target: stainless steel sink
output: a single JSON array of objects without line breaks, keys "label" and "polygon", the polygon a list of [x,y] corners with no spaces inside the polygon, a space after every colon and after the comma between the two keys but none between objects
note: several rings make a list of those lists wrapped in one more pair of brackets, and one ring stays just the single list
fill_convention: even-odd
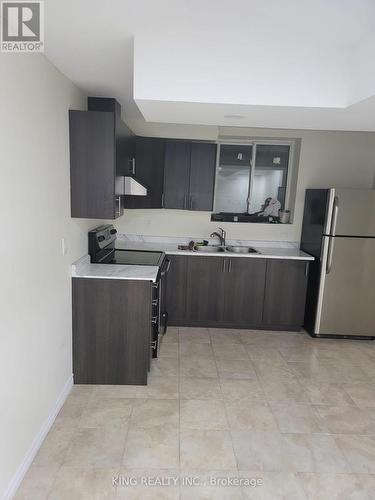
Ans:
[{"label": "stainless steel sink", "polygon": [[227,252],[240,254],[255,253],[259,253],[258,251],[251,247],[244,246],[240,246],[228,245],[225,247]]},{"label": "stainless steel sink", "polygon": [[208,245],[204,246],[202,245],[198,245],[194,247],[194,250],[198,252],[208,253],[215,252],[221,252],[225,251],[225,248],[219,245]]}]

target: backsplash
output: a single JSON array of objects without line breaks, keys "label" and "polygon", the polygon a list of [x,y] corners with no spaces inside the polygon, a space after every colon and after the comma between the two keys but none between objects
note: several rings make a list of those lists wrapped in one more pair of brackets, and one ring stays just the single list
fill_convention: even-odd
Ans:
[{"label": "backsplash", "polygon": [[[180,245],[186,245],[191,241],[202,241],[203,238],[195,236],[189,237],[154,236],[133,234],[119,234],[117,236],[117,240],[124,242],[138,242],[155,244],[160,243],[177,246]],[[263,247],[293,248],[299,248],[299,242],[282,241],[248,240],[227,238],[227,243],[233,245],[239,245]],[[210,238],[205,238],[211,244],[219,243],[217,238]]]}]

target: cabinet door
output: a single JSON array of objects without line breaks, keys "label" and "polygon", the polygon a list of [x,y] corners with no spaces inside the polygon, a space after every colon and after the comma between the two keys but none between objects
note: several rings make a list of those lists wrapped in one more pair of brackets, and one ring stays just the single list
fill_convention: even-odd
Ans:
[{"label": "cabinet door", "polygon": [[138,137],[136,139],[135,166],[135,177],[143,186],[147,188],[147,196],[125,196],[125,208],[162,208],[162,200],[164,184],[165,139]]},{"label": "cabinet door", "polygon": [[217,148],[216,144],[192,142],[191,147],[191,155],[190,178],[188,206],[189,210],[209,211],[213,210],[214,186],[216,163],[216,152]]},{"label": "cabinet door", "polygon": [[188,257],[187,287],[186,308],[186,316],[188,324],[196,322],[210,323],[217,323],[221,322],[223,313],[224,291],[224,277],[223,268],[225,260],[223,257],[213,257],[209,256],[205,257],[196,256]]},{"label": "cabinet door", "polygon": [[229,259],[225,268],[225,294],[223,318],[223,323],[234,324],[244,327],[254,327],[262,325],[262,314],[266,272],[266,260],[262,259],[234,257]]},{"label": "cabinet door", "polygon": [[81,218],[113,219],[118,208],[118,202],[115,197],[115,169],[116,161],[115,154],[114,113],[110,112],[90,111],[69,111],[70,151],[71,212],[71,216]]},{"label": "cabinet door", "polygon": [[187,262],[189,257],[184,256],[168,255],[168,259],[170,260],[170,269],[166,276],[166,306],[165,308],[168,314],[168,320],[171,325],[177,324],[183,324],[186,314],[186,296]]},{"label": "cabinet door", "polygon": [[191,143],[186,141],[173,141],[167,140],[166,143],[165,162],[164,185],[164,207],[171,209],[188,209],[188,204],[189,177],[190,173],[191,149]]},{"label": "cabinet door", "polygon": [[267,260],[265,296],[263,311],[263,325],[278,328],[288,328],[298,330],[303,325],[304,317],[306,292],[307,280],[308,262],[293,260],[275,260]]},{"label": "cabinet door", "polygon": [[146,384],[150,352],[151,334],[151,283],[146,281],[99,279],[73,278],[72,283],[73,319],[73,369],[75,383],[88,384]]},{"label": "cabinet door", "polygon": [[116,171],[117,175],[126,176],[135,176],[134,170],[135,168],[135,136],[132,132],[121,119],[119,116],[116,116],[115,138],[116,140]]}]

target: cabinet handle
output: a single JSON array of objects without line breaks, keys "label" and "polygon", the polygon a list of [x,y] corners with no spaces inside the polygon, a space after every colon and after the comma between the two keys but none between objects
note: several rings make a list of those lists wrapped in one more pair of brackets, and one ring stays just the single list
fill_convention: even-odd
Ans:
[{"label": "cabinet handle", "polygon": [[309,262],[306,262],[305,267],[305,277],[309,276],[308,275],[309,267]]},{"label": "cabinet handle", "polygon": [[226,260],[227,259],[223,258],[222,271],[223,272],[225,272],[225,264]]},{"label": "cabinet handle", "polygon": [[193,209],[193,198],[190,194],[189,201],[189,208],[192,209]]},{"label": "cabinet handle", "polygon": [[165,204],[165,199],[164,192],[162,193],[161,204],[162,208],[164,208]]},{"label": "cabinet handle", "polygon": [[136,171],[136,166],[135,164],[136,160],[137,159],[133,158],[129,161],[131,161],[131,171],[132,175],[135,175]]},{"label": "cabinet handle", "polygon": [[185,194],[184,197],[184,201],[183,208],[186,209],[187,207],[187,194]]},{"label": "cabinet handle", "polygon": [[117,209],[117,211],[115,208],[115,216],[120,216],[121,212],[121,198],[120,196],[116,197]]},{"label": "cabinet handle", "polygon": [[154,316],[153,318],[152,316],[152,322],[153,324],[157,324],[158,316]]},{"label": "cabinet handle", "polygon": [[233,260],[229,259],[229,265],[228,272],[231,272],[232,270],[232,261]]}]

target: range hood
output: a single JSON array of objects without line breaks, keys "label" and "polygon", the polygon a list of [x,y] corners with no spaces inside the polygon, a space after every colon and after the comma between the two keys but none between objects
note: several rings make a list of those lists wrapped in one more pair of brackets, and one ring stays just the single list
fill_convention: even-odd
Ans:
[{"label": "range hood", "polygon": [[143,196],[147,196],[147,189],[143,186],[135,179],[129,176],[120,176],[116,178],[116,183],[115,187],[116,195],[126,195]]}]

